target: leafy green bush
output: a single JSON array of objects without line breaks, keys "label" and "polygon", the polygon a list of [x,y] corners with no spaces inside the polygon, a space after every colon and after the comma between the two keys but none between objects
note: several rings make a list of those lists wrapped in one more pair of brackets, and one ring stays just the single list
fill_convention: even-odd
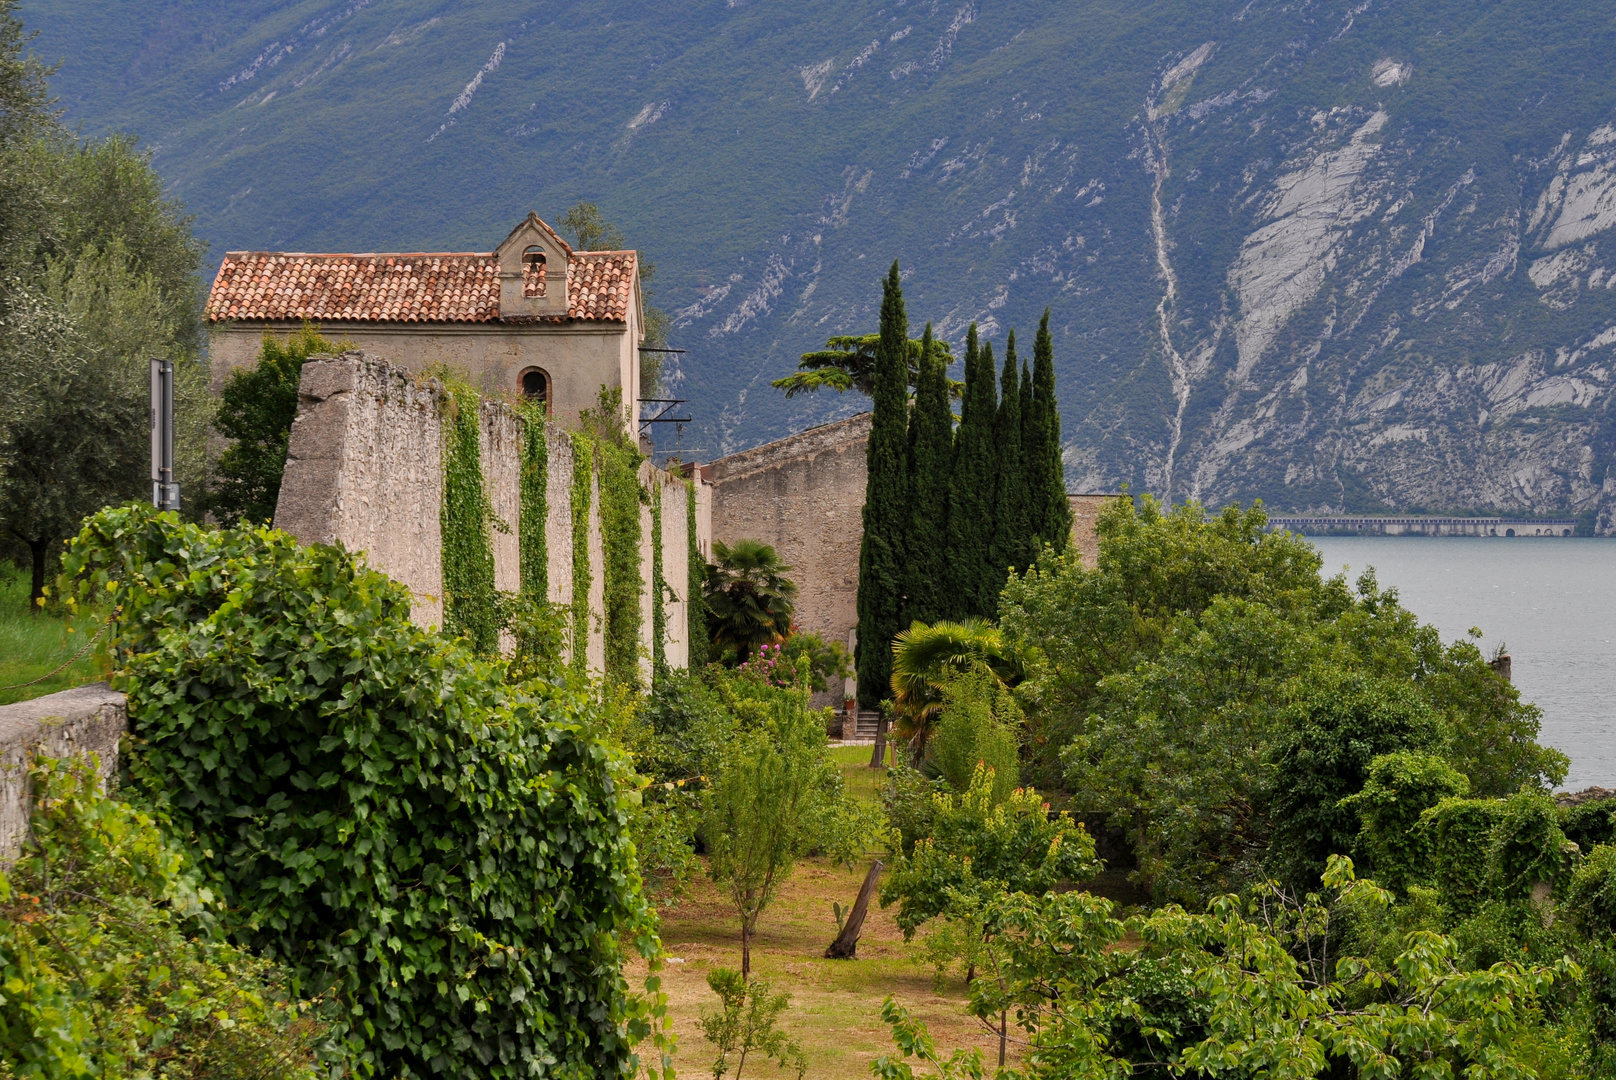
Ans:
[{"label": "leafy green bush", "polygon": [[1525,899],[1544,886],[1550,886],[1569,877],[1575,851],[1559,827],[1557,810],[1551,796],[1535,791],[1521,791],[1505,799],[1486,851],[1490,895],[1502,899]]},{"label": "leafy green bush", "polygon": [[1577,844],[1582,852],[1588,853],[1598,846],[1616,843],[1616,799],[1599,799],[1560,809],[1560,827],[1569,840]]},{"label": "leafy green bush", "polygon": [[1362,674],[1326,671],[1307,681],[1290,713],[1287,737],[1277,755],[1272,783],[1271,812],[1274,825],[1273,861],[1290,884],[1302,893],[1316,886],[1330,855],[1350,853],[1358,829],[1354,810],[1342,801],[1362,790],[1372,761],[1382,754],[1429,748],[1439,739],[1438,719],[1409,683]]},{"label": "leafy green bush", "polygon": [[1459,916],[1472,914],[1487,897],[1489,873],[1486,852],[1490,846],[1494,828],[1502,816],[1505,804],[1500,800],[1449,797],[1422,814],[1422,827],[1430,835],[1431,875],[1446,904]]},{"label": "leafy green bush", "polygon": [[311,1005],[292,995],[289,971],[222,941],[214,921],[223,910],[207,889],[198,887],[184,856],[164,837],[151,817],[104,794],[89,762],[39,762],[32,771],[36,802],[29,839],[16,864],[0,878],[0,1071],[9,1077],[188,1078],[253,1076],[269,1080],[311,1080],[320,1075],[322,1032]]},{"label": "leafy green bush", "polygon": [[[1454,940],[1425,928],[1403,934],[1390,960],[1343,950],[1334,911],[1344,906],[1384,907],[1391,897],[1368,881],[1355,881],[1349,860],[1337,856],[1325,870],[1325,893],[1298,899],[1267,885],[1249,897],[1221,896],[1201,915],[1171,906],[1121,922],[1110,902],[1081,892],[996,896],[983,905],[990,966],[971,983],[968,1011],[994,1028],[1014,1023],[1023,1054],[1015,1076],[1030,1080],[1134,1076],[1167,1077],[1534,1077],[1539,1064],[1550,1062],[1567,1075],[1544,1000],[1578,972],[1568,957],[1525,957],[1482,970],[1462,966]],[[944,1078],[981,1078],[981,1058],[958,1053],[948,1060],[937,1053],[924,1027],[889,1000],[883,1012],[902,1057],[877,1059],[874,1075],[897,1080],[915,1075],[905,1058],[918,1057]],[[1126,935],[1138,944],[1119,948]]]},{"label": "leafy green bush", "polygon": [[630,994],[621,972],[626,950],[652,956],[658,948],[626,833],[631,773],[596,733],[598,706],[550,681],[505,684],[502,667],[410,624],[408,592],[336,547],[300,547],[284,534],[264,529],[207,530],[134,506],[104,511],[86,523],[66,559],[82,597],[100,593],[122,608],[116,644],[132,718],[125,773],[131,789],[171,818],[209,884],[236,914],[229,927],[236,939],[294,967],[303,985],[339,1001],[338,1028],[361,1070],[389,1076],[585,1076],[627,1068],[631,1042],[648,1033],[647,1005]]},{"label": "leafy green bush", "polygon": [[1094,856],[1094,843],[1082,825],[1064,813],[1053,815],[1035,791],[1022,789],[996,803],[992,770],[979,764],[964,795],[934,795],[935,814],[930,836],[917,840],[910,855],[896,853],[879,897],[882,907],[900,904],[896,922],[908,938],[926,921],[955,908],[1005,893],[1040,895],[1064,882],[1078,882],[1093,876],[1101,868]]},{"label": "leafy green bush", "polygon": [[1399,895],[1412,884],[1426,880],[1432,857],[1432,839],[1430,833],[1420,827],[1422,814],[1445,798],[1467,796],[1470,781],[1438,756],[1401,752],[1374,758],[1370,764],[1368,779],[1360,792],[1343,800],[1341,806],[1355,810],[1361,823],[1357,846],[1360,856],[1365,856],[1378,882]]},{"label": "leafy green bush", "polygon": [[979,669],[959,674],[945,682],[942,689],[943,707],[929,743],[930,756],[938,771],[957,793],[966,793],[979,766],[986,766],[994,780],[992,796],[995,803],[1003,802],[1017,786],[1019,769],[1017,727],[1022,716],[1009,691],[991,671]]},{"label": "leafy green bush", "polygon": [[346,346],[325,340],[311,324],[281,340],[266,334],[254,367],[234,369],[226,380],[213,424],[217,433],[229,441],[213,470],[212,489],[206,494],[206,508],[219,520],[231,526],[247,521],[268,524],[273,518],[287,458],[290,429],[295,418],[302,367],[310,355],[335,353]]}]

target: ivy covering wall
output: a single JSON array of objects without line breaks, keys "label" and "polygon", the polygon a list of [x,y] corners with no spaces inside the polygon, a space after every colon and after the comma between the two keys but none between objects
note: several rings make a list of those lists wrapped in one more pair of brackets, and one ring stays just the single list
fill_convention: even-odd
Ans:
[{"label": "ivy covering wall", "polygon": [[569,623],[571,668],[579,675],[587,674],[587,651],[589,639],[589,611],[588,596],[592,581],[589,554],[589,513],[592,500],[591,484],[595,461],[594,441],[584,432],[575,432],[571,435],[573,448],[573,472],[571,490],[572,546],[572,603]]},{"label": "ivy covering wall", "polygon": [[600,510],[604,555],[604,610],[605,678],[610,685],[638,686],[640,680],[639,659],[642,616],[641,507],[648,496],[637,478],[641,456],[633,449],[617,442],[601,440],[598,444],[600,468]]},{"label": "ivy covering wall", "polygon": [[693,480],[686,479],[686,497],[688,558],[687,595],[690,601],[686,604],[687,622],[687,637],[689,652],[689,667],[694,670],[704,667],[708,661],[708,636],[704,606],[702,601],[705,572],[705,562],[698,545],[696,487]]},{"label": "ivy covering wall", "polygon": [[517,408],[523,423],[523,440],[520,478],[519,569],[520,587],[523,597],[540,602],[548,601],[548,584],[547,516],[548,450],[546,439],[546,419],[542,407],[525,402]]},{"label": "ivy covering wall", "polygon": [[496,652],[501,621],[490,532],[493,515],[484,482],[480,449],[480,396],[463,380],[439,373],[447,391],[442,399],[444,427],[442,507],[440,513],[445,629],[452,634],[465,636],[480,653]]},{"label": "ivy covering wall", "polygon": [[652,536],[651,542],[652,552],[652,662],[653,680],[660,680],[666,667],[666,642],[667,622],[664,604],[668,598],[668,591],[665,580],[663,560],[663,484],[653,483],[651,492]]}]

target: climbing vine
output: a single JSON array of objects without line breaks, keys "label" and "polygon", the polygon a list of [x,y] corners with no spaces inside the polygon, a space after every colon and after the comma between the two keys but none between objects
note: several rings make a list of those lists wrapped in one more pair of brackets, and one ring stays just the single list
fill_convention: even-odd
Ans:
[{"label": "climbing vine", "polygon": [[591,502],[591,482],[594,470],[595,451],[594,442],[585,432],[572,433],[573,469],[571,489],[572,533],[572,605],[570,623],[570,659],[572,670],[581,675],[587,674],[587,650],[589,638],[589,594],[591,583],[589,552],[589,513]]},{"label": "climbing vine", "polygon": [[663,562],[663,484],[654,483],[651,500],[652,522],[652,667],[654,680],[661,680],[666,667],[666,615],[664,606],[667,594]]},{"label": "climbing vine", "polygon": [[705,666],[708,659],[708,634],[704,606],[705,561],[699,550],[697,528],[697,491],[694,479],[687,479],[686,484],[687,541],[688,547],[687,603],[687,636],[690,668],[694,671]]},{"label": "climbing vine", "polygon": [[610,684],[634,686],[639,683],[640,632],[642,619],[641,510],[646,494],[638,479],[639,453],[625,445],[603,441],[600,445],[601,518],[604,554],[605,674]]},{"label": "climbing vine", "polygon": [[467,637],[478,652],[491,653],[497,650],[501,619],[490,531],[494,515],[484,486],[480,450],[480,398],[473,387],[450,373],[437,372],[447,391],[441,399],[445,422],[442,501],[440,512],[445,630]]},{"label": "climbing vine", "polygon": [[547,504],[548,455],[545,418],[542,408],[530,402],[524,402],[517,407],[523,423],[523,439],[520,481],[519,569],[521,594],[525,597],[542,601],[548,597]]}]

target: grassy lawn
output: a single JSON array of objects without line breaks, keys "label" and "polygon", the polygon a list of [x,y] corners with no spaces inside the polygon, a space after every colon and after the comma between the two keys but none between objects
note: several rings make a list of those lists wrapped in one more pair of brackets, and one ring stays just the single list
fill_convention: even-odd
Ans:
[{"label": "grassy lawn", "polygon": [[110,670],[103,639],[85,655],[63,671],[37,685],[19,686],[44,676],[80,652],[87,636],[96,634],[104,619],[91,613],[74,619],[27,610],[28,579],[8,568],[0,569],[0,688],[15,687],[0,690],[0,705],[26,700],[105,678]]},{"label": "grassy lawn", "polygon": [[[831,904],[852,905],[869,863],[846,869],[824,859],[803,859],[762,918],[752,949],[753,973],[792,997],[780,1027],[801,1044],[809,1060],[806,1076],[821,1080],[863,1080],[876,1056],[897,1053],[879,1009],[889,995],[927,1022],[941,1049],[978,1044],[995,1061],[998,1042],[964,1012],[965,988],[957,977],[935,990],[931,969],[915,962],[920,943],[906,944],[890,912],[872,903],[854,960],[826,960],[822,954],[838,932]],[[739,924],[727,897],[706,876],[699,876],[679,903],[662,911],[662,940],[669,959],[663,979],[680,1043],[676,1061],[681,1076],[709,1075],[716,1052],[695,1026],[700,1013],[717,1007],[718,999],[704,981],[712,967],[740,968]],[[885,773],[869,769],[870,745],[832,747],[850,794],[874,802]],[[748,1061],[746,1077],[781,1075],[772,1063]]]},{"label": "grassy lawn", "polygon": [[[890,995],[928,1023],[940,1049],[978,1044],[991,1062],[996,1060],[997,1042],[964,1012],[965,991],[958,977],[934,991],[931,970],[914,962],[920,944],[906,945],[889,912],[872,904],[854,960],[826,960],[822,954],[837,932],[831,905],[834,900],[848,906],[855,898],[866,867],[843,869],[821,859],[803,860],[762,918],[752,952],[754,975],[769,980],[776,992],[789,991],[792,1001],[779,1026],[802,1045],[809,1061],[806,1076],[821,1080],[851,1080],[870,1077],[869,1063],[880,1055],[897,1053],[879,1013],[883,999]],[[695,1025],[702,1010],[713,1010],[719,1001],[704,980],[712,967],[740,968],[738,923],[732,907],[710,880],[698,878],[679,905],[662,911],[662,938],[669,961],[663,979],[678,1034],[677,1070],[681,1076],[709,1075],[716,1053]],[[755,1071],[749,1060],[746,1076],[780,1076],[774,1065],[760,1061]]]}]

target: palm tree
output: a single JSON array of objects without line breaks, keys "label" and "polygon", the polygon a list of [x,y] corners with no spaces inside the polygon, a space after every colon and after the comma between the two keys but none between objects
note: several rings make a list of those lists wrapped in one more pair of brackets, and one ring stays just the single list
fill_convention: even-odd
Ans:
[{"label": "palm tree", "polygon": [[998,628],[974,616],[961,622],[941,621],[930,625],[917,621],[894,638],[891,684],[894,694],[895,736],[909,738],[913,755],[918,760],[942,707],[944,683],[953,676],[979,667],[989,671],[1008,687],[1021,679],[1019,657],[1006,645]]},{"label": "palm tree", "polygon": [[781,562],[773,547],[756,540],[740,539],[732,547],[719,540],[713,543],[714,562],[707,567],[704,597],[708,609],[711,640],[718,649],[734,648],[739,662],[745,662],[757,647],[785,639],[790,633],[797,587],[786,575],[793,568]]}]

